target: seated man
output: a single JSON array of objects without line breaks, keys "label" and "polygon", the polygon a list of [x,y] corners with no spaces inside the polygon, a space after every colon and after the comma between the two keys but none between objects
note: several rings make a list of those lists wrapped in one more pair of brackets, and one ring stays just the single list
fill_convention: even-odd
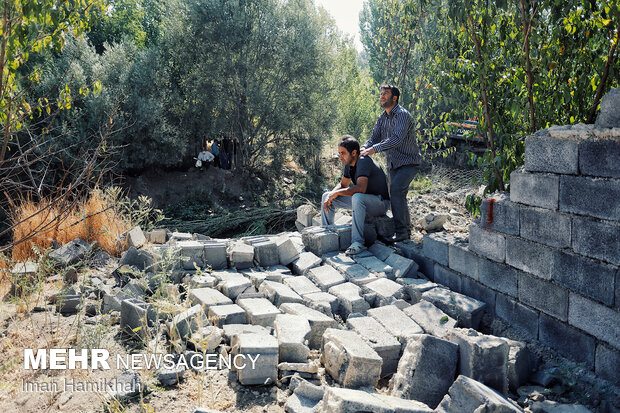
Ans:
[{"label": "seated man", "polygon": [[[339,157],[344,166],[343,176],[340,183],[331,191],[325,192],[322,197],[322,206],[321,215],[322,225],[330,225],[334,223],[335,208],[351,209],[353,213],[352,243],[345,253],[349,255],[355,255],[365,250],[364,241],[364,223],[366,215],[375,216],[384,215],[389,207],[390,203],[386,177],[382,169],[376,164],[372,158],[364,156],[360,157],[360,146],[358,141],[350,135],[344,135],[338,147]],[[353,186],[349,186],[352,181]]]}]

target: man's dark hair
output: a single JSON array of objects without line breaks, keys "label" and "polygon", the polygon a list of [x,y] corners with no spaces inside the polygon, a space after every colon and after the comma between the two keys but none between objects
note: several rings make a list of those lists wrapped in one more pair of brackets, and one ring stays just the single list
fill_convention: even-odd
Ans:
[{"label": "man's dark hair", "polygon": [[397,98],[396,103],[398,103],[400,94],[400,91],[398,87],[394,85],[390,84],[383,84],[379,87],[382,89],[390,89],[392,96],[394,96]]},{"label": "man's dark hair", "polygon": [[338,146],[344,147],[348,152],[352,154],[353,150],[357,150],[358,156],[360,152],[360,145],[356,138],[350,135],[343,135],[341,141],[340,141]]}]

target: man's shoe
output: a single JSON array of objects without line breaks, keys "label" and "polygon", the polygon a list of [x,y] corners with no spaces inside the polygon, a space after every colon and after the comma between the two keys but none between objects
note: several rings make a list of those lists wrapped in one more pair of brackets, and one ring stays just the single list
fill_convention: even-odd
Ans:
[{"label": "man's shoe", "polygon": [[410,237],[408,233],[398,233],[396,234],[390,238],[390,241],[393,243],[400,242],[406,240],[408,240]]}]

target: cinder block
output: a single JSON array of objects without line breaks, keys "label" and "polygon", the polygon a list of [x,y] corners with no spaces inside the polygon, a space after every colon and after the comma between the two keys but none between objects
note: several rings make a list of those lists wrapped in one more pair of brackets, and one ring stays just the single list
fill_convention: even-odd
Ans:
[{"label": "cinder block", "polygon": [[558,208],[559,195],[560,191],[559,176],[555,175],[540,173],[531,173],[525,172],[521,167],[511,173],[510,184],[510,200],[517,203],[555,210],[559,209]]},{"label": "cinder block", "polygon": [[486,310],[490,315],[494,316],[495,314],[496,292],[491,289],[472,279],[468,277],[462,277],[461,282],[461,293],[465,295],[473,298],[482,302],[486,304]]},{"label": "cinder block", "polygon": [[579,151],[579,165],[581,174],[586,175],[590,175],[598,177],[620,178],[620,169],[617,162],[620,158],[620,140],[611,138],[607,139],[596,139],[584,140],[580,142]]},{"label": "cinder block", "polygon": [[572,292],[570,294],[570,301],[568,313],[568,323],[608,343],[617,349],[620,349],[620,319],[618,311],[602,305]]},{"label": "cinder block", "polygon": [[393,305],[389,305],[368,310],[367,314],[372,317],[385,327],[388,331],[402,343],[406,342],[407,338],[417,334],[421,334],[425,332],[417,323],[401,310]]},{"label": "cinder block", "polygon": [[361,290],[358,286],[350,282],[335,285],[327,291],[338,298],[338,313],[345,321],[350,314],[355,313],[366,314],[366,312],[370,307],[369,305],[360,294]]},{"label": "cinder block", "polygon": [[339,328],[337,321],[318,311],[301,304],[293,303],[285,303],[279,308],[287,314],[291,314],[302,317],[309,322],[310,332],[308,338],[308,342],[311,349],[320,349],[323,334],[327,328]]},{"label": "cinder block", "polygon": [[520,206],[510,201],[508,193],[496,193],[483,199],[480,208],[481,215],[480,220],[480,227],[489,229],[506,234],[514,235],[518,235],[520,226],[519,215]]},{"label": "cinder block", "polygon": [[367,284],[363,287],[363,291],[372,293],[375,297],[374,306],[378,307],[391,304],[395,301],[404,297],[405,290],[404,286],[389,279],[383,278],[378,278],[378,279]]},{"label": "cinder block", "polygon": [[467,276],[477,280],[479,277],[479,263],[481,258],[476,255],[469,250],[469,243],[455,243],[450,245],[449,246],[449,267],[455,271],[467,275]]},{"label": "cinder block", "polygon": [[467,328],[478,328],[479,323],[486,304],[477,300],[449,290],[444,288],[434,288],[422,294],[422,299],[426,300],[432,303],[447,314],[457,320],[459,326]]},{"label": "cinder block", "polygon": [[441,338],[445,337],[457,324],[456,320],[446,314],[429,301],[423,300],[418,303],[404,309],[403,312],[413,320],[421,327],[422,327],[425,333]]},{"label": "cinder block", "polygon": [[422,272],[427,277],[432,281],[434,278],[434,260],[428,257],[423,250],[423,245],[420,243],[416,243],[410,240],[406,240],[394,244],[396,251],[401,255],[414,261],[419,267],[418,271]]},{"label": "cinder block", "polygon": [[224,269],[227,268],[227,262],[226,243],[219,241],[203,241],[204,245],[204,254],[205,264],[210,266],[214,270]]},{"label": "cinder block", "polygon": [[392,253],[394,254],[389,255],[385,262],[387,264],[393,269],[393,276],[395,279],[407,277],[412,277],[416,275],[418,270],[418,266],[414,261],[404,257],[396,253]]},{"label": "cinder block", "polygon": [[354,264],[346,267],[345,270],[344,275],[347,280],[348,281],[360,286],[364,285],[377,279],[377,277],[365,268],[358,264]]},{"label": "cinder block", "polygon": [[246,244],[242,242],[237,242],[232,244],[229,251],[230,261],[232,266],[239,270],[244,269],[250,268],[254,266],[254,248],[252,245]]},{"label": "cinder block", "polygon": [[133,337],[143,338],[148,336],[148,327],[153,325],[156,319],[156,314],[153,308],[143,301],[136,299],[128,299],[121,302],[121,328],[123,332]]},{"label": "cinder block", "polygon": [[620,180],[614,179],[593,178],[578,176],[562,176],[560,180],[560,210],[566,212],[587,215],[602,219],[620,221],[620,191]]},{"label": "cinder block", "polygon": [[382,359],[381,377],[385,377],[396,372],[401,352],[401,343],[387,331],[383,325],[371,317],[355,317],[347,319],[347,327],[359,334],[371,348],[373,348]]},{"label": "cinder block", "polygon": [[393,252],[394,254],[394,249],[387,246],[379,242],[375,242],[369,249],[369,251],[373,254],[380,260],[385,261]]},{"label": "cinder block", "polygon": [[564,174],[578,174],[579,158],[579,140],[573,137],[561,139],[552,137],[547,134],[541,134],[529,136],[525,141],[525,170],[532,172],[550,172]]},{"label": "cinder block", "polygon": [[446,338],[452,342],[458,344],[460,356],[459,359],[459,373],[478,381],[486,385],[495,389],[504,394],[508,393],[508,380],[507,369],[509,353],[510,348],[507,342],[502,338],[489,335],[484,335],[470,329],[457,329],[451,331]]},{"label": "cinder block", "polygon": [[323,341],[321,350],[321,361],[324,365],[326,370],[337,382],[346,387],[358,387],[367,386],[374,387],[380,376],[382,361],[381,357],[355,332],[346,330],[327,329],[323,336]]},{"label": "cinder block", "polygon": [[[243,385],[264,385],[273,384],[277,379],[278,372],[277,367],[279,359],[279,351],[277,339],[271,335],[251,333],[242,333],[231,337],[232,354],[235,355],[243,354],[247,363],[246,368],[237,369],[237,375],[239,382]],[[254,367],[249,362],[248,356],[256,360]]]},{"label": "cinder block", "polygon": [[308,227],[302,231],[302,239],[306,250],[312,252],[317,255],[320,256],[333,251],[338,251],[340,247],[339,235],[321,227]]},{"label": "cinder block", "polygon": [[435,282],[449,288],[451,291],[461,292],[461,275],[439,264],[435,264],[435,268],[434,272],[435,276]]},{"label": "cinder block", "polygon": [[208,315],[209,320],[215,325],[220,328],[227,324],[242,324],[246,323],[246,313],[241,307],[236,304],[230,304],[228,305],[213,306],[209,308]]},{"label": "cinder block", "polygon": [[339,305],[338,298],[335,296],[326,292],[319,292],[317,293],[313,293],[307,294],[303,296],[304,300],[304,304],[311,308],[316,310],[328,316],[333,318],[338,312]]},{"label": "cinder block", "polygon": [[499,263],[487,260],[481,260],[479,270],[479,282],[495,290],[509,295],[515,297],[518,295],[518,278],[521,271],[515,269],[509,266]]},{"label": "cinder block", "polygon": [[452,243],[453,239],[447,236],[446,232],[437,232],[439,233],[425,234],[423,240],[423,252],[425,256],[443,265],[448,265],[449,259],[448,247]]},{"label": "cinder block", "polygon": [[297,208],[297,220],[305,227],[312,226],[312,218],[319,213],[315,209],[312,205],[302,205]]},{"label": "cinder block", "polygon": [[435,283],[422,278],[402,278],[395,280],[400,284],[404,285],[406,293],[412,303],[416,303],[420,301],[423,293],[439,286],[439,285]]},{"label": "cinder block", "polygon": [[616,271],[615,267],[597,261],[564,251],[556,251],[554,255],[553,266],[553,278],[557,283],[570,289],[582,295],[599,301],[611,307],[614,301],[614,291],[612,287],[615,281]]},{"label": "cinder block", "polygon": [[497,262],[505,262],[506,246],[506,235],[486,229],[484,229],[476,225],[472,225],[469,229],[469,249],[474,252]]},{"label": "cinder block", "polygon": [[166,229],[154,229],[148,233],[148,237],[149,241],[150,242],[154,244],[165,244],[168,232]]},{"label": "cinder block", "polygon": [[310,352],[309,348],[306,344],[306,339],[310,333],[310,326],[307,320],[303,317],[291,314],[280,314],[275,317],[274,326],[275,334],[278,340],[279,352],[279,361],[284,362],[303,363],[307,361]]},{"label": "cinder block", "polygon": [[609,262],[615,265],[620,265],[620,226],[617,222],[609,221],[601,221],[583,217],[573,216],[572,246],[574,251],[582,255]]},{"label": "cinder block", "polygon": [[398,365],[398,370],[390,382],[391,395],[398,397],[420,401],[433,408],[438,405],[452,384],[457,370],[458,346],[452,342],[431,336],[427,334],[422,334],[413,337],[408,341],[401,360]]},{"label": "cinder block", "polygon": [[596,351],[596,364],[595,371],[597,375],[616,384],[620,384],[620,376],[618,373],[618,366],[620,366],[620,351],[611,348],[603,344],[598,344]]},{"label": "cinder block", "polygon": [[293,262],[293,267],[294,271],[298,274],[303,275],[312,268],[317,267],[321,265],[322,259],[311,252],[304,252],[300,254],[298,259]]},{"label": "cinder block", "polygon": [[351,245],[352,241],[351,239],[352,229],[351,225],[331,225],[327,227],[329,231],[333,232],[337,234],[339,239],[339,250],[345,250]]},{"label": "cinder block", "polygon": [[299,257],[299,254],[293,243],[289,237],[285,236],[281,236],[275,240],[278,251],[279,257],[279,261],[281,265],[287,265],[291,263]]},{"label": "cinder block", "polygon": [[130,230],[127,234],[127,240],[129,245],[137,248],[141,248],[147,241],[144,233],[140,227],[136,226]]},{"label": "cinder block", "polygon": [[534,208],[522,207],[520,211],[520,235],[524,238],[554,247],[561,248],[571,247],[571,221],[570,216],[560,213],[539,208]]},{"label": "cinder block", "polygon": [[266,298],[243,298],[238,300],[237,304],[246,311],[246,318],[248,323],[267,327],[271,327],[275,319],[276,315],[282,312],[277,308]]},{"label": "cinder block", "polygon": [[463,375],[459,375],[440,404],[434,412],[439,413],[474,412],[480,412],[484,411],[488,412],[519,413],[523,411],[516,403],[481,383]]},{"label": "cinder block", "polygon": [[591,337],[566,324],[544,314],[541,314],[539,321],[539,340],[543,343],[555,349],[560,353],[578,362],[585,362],[591,369],[594,365],[595,353],[595,340]]},{"label": "cinder block", "polygon": [[198,241],[188,240],[182,240],[184,241],[179,241],[175,244],[180,248],[181,261],[183,269],[192,270],[196,268],[196,266],[200,267],[204,267],[204,245]]},{"label": "cinder block", "polygon": [[518,284],[519,293],[518,295],[519,301],[555,317],[563,321],[567,321],[568,313],[568,291],[559,285],[530,276],[522,272],[519,277]]},{"label": "cinder block", "polygon": [[288,277],[283,280],[284,284],[290,288],[302,297],[307,294],[319,292],[322,290],[314,284],[310,279],[305,276],[296,276],[294,277]]},{"label": "cinder block", "polygon": [[277,282],[265,280],[259,287],[259,292],[263,293],[274,305],[278,307],[285,303],[303,303],[302,297],[296,293],[289,287],[283,284]]},{"label": "cinder block", "polygon": [[620,309],[620,268],[619,268],[616,275],[615,284],[615,308]]},{"label": "cinder block", "polygon": [[307,273],[308,278],[314,282],[321,290],[326,291],[332,287],[339,284],[346,282],[345,277],[339,272],[331,266],[327,265],[311,268]]},{"label": "cinder block", "polygon": [[200,304],[206,313],[211,306],[230,304],[233,304],[232,300],[220,292],[216,290],[211,288],[206,287],[202,288],[193,289],[189,290],[188,297],[192,304]]},{"label": "cinder block", "polygon": [[209,323],[204,318],[204,313],[202,307],[197,304],[182,313],[176,315],[168,324],[168,333],[171,339],[177,339],[186,340],[200,327]]},{"label": "cinder block", "polygon": [[508,296],[501,294],[496,294],[496,308],[495,312],[498,317],[506,321],[511,325],[519,329],[532,339],[538,339],[538,323],[539,317],[538,312],[527,307]]},{"label": "cinder block", "polygon": [[555,250],[547,246],[534,242],[515,237],[506,237],[506,263],[514,267],[539,277],[546,280],[551,280],[553,267],[552,264]]}]

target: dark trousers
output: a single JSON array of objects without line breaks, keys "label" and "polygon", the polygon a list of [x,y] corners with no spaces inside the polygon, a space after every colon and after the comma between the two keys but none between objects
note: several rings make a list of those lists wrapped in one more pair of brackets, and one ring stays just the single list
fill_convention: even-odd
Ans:
[{"label": "dark trousers", "polygon": [[407,203],[407,195],[409,188],[411,182],[419,171],[418,165],[404,165],[394,169],[390,169],[389,173],[390,177],[390,190],[391,208],[394,220],[395,234],[410,234],[410,215]]}]

